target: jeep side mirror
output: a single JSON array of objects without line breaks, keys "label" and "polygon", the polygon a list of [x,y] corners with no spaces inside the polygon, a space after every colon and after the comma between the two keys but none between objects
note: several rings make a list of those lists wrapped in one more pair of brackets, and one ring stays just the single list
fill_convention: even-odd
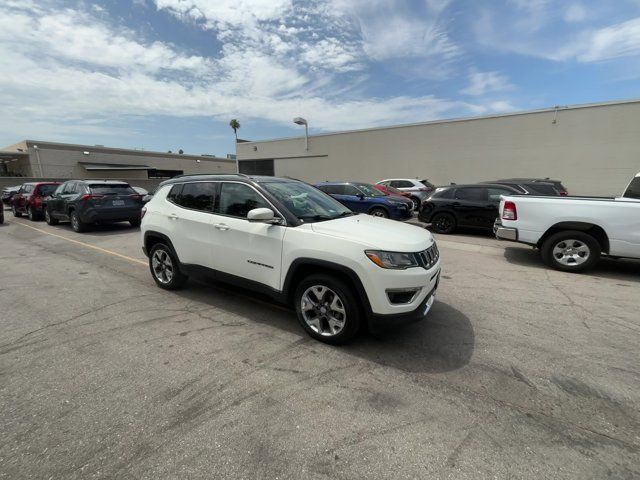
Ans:
[{"label": "jeep side mirror", "polygon": [[249,211],[247,215],[247,220],[251,222],[256,222],[274,224],[280,224],[280,219],[275,217],[273,210],[266,208],[257,208]]}]

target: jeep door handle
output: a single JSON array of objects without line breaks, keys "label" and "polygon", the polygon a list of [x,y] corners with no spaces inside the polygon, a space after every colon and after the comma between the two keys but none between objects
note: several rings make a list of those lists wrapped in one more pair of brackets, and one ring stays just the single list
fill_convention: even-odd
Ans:
[{"label": "jeep door handle", "polygon": [[169,214],[169,218],[173,219],[177,219],[180,217],[176,214],[174,213],[170,213],[172,214]]},{"label": "jeep door handle", "polygon": [[219,230],[224,231],[229,230],[229,226],[223,223],[218,223],[220,224],[214,224],[214,227]]}]

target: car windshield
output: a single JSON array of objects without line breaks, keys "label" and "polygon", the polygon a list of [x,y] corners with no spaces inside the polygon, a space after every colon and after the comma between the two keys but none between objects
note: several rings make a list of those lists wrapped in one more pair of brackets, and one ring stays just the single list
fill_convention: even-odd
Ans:
[{"label": "car windshield", "polygon": [[349,209],[328,195],[313,186],[300,182],[266,182],[261,185],[278,200],[295,216],[307,223],[319,221],[328,220],[354,214]]},{"label": "car windshield", "polygon": [[42,196],[48,196],[50,195],[57,189],[58,185],[39,185],[37,193]]},{"label": "car windshield", "polygon": [[377,189],[373,186],[369,184],[359,183],[352,184],[355,186],[367,196],[370,197],[382,197],[387,196],[387,194]]}]

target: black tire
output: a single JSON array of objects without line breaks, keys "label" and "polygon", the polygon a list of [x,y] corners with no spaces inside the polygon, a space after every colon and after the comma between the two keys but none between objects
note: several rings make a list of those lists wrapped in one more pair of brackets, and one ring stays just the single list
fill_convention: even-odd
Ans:
[{"label": "black tire", "polygon": [[78,214],[74,209],[70,214],[71,227],[75,232],[80,233],[87,231],[88,227],[88,225],[81,220]]},{"label": "black tire", "polygon": [[58,225],[59,221],[52,216],[50,211],[49,209],[45,207],[44,209],[45,215],[45,222],[49,225]]},{"label": "black tire", "polygon": [[15,205],[12,204],[11,209],[14,217],[18,218],[22,217],[22,213],[18,212],[15,206]]},{"label": "black tire", "polygon": [[583,272],[594,266],[598,261],[601,255],[601,247],[598,241],[590,235],[584,232],[567,230],[556,233],[552,235],[543,242],[541,249],[541,255],[544,262],[549,266],[560,271],[571,272]]},{"label": "black tire", "polygon": [[[361,328],[363,315],[361,306],[353,289],[343,281],[331,275],[325,274],[312,274],[302,280],[296,289],[294,297],[294,304],[299,322],[308,334],[313,338],[326,344],[339,345],[351,341],[359,332]],[[334,322],[338,320],[337,316],[342,316],[343,323],[338,333],[332,333],[333,328],[325,314],[331,315],[330,310],[334,304],[335,296],[337,296],[335,308],[342,308],[345,314],[338,314],[330,319]],[[303,296],[309,291],[310,296],[314,296],[318,308],[312,307],[313,311],[310,315],[308,308],[303,315]],[[323,287],[327,289],[322,298],[318,298],[313,291],[313,287]],[[309,319],[312,323],[317,318],[317,325],[313,328],[306,320],[311,314],[314,318]],[[320,308],[326,309],[320,313]],[[319,332],[313,329],[319,327]]]},{"label": "black tire", "polygon": [[383,208],[379,207],[373,207],[369,212],[370,215],[382,218],[389,218],[389,214],[388,211]]},{"label": "black tire", "polygon": [[446,213],[436,213],[431,219],[431,228],[434,232],[442,234],[449,234],[454,232],[457,226],[456,218],[452,214]]},{"label": "black tire", "polygon": [[29,205],[27,208],[27,215],[30,221],[34,221],[38,220],[38,216]]},{"label": "black tire", "polygon": [[[152,277],[159,287],[168,290],[177,290],[183,287],[188,279],[188,276],[181,271],[179,262],[176,257],[168,246],[162,243],[157,243],[152,248],[149,254],[149,266]],[[170,280],[159,272],[154,265],[154,258],[158,255],[157,261],[166,263],[167,259],[171,266],[172,271]]]},{"label": "black tire", "polygon": [[135,227],[139,227],[141,224],[141,219],[131,219],[129,222],[131,226],[135,228]]},{"label": "black tire", "polygon": [[410,199],[413,203],[413,211],[418,212],[419,212],[421,205],[421,200],[417,197],[412,196]]}]

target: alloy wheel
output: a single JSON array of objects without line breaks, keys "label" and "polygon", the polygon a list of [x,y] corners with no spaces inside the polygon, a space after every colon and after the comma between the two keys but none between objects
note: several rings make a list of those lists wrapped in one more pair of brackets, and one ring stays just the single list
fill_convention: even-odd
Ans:
[{"label": "alloy wheel", "polygon": [[323,285],[315,285],[306,289],[301,298],[301,311],[304,320],[311,330],[322,336],[334,336],[339,334],[344,328],[347,317],[345,304],[338,294],[333,290]]},{"label": "alloy wheel", "polygon": [[588,260],[590,255],[590,249],[584,242],[574,239],[560,240],[553,248],[552,254],[556,261],[567,266],[577,266],[582,264]]},{"label": "alloy wheel", "polygon": [[171,258],[167,252],[162,249],[157,249],[152,256],[152,268],[154,275],[159,282],[163,284],[169,284],[173,278],[174,274],[174,267]]}]

